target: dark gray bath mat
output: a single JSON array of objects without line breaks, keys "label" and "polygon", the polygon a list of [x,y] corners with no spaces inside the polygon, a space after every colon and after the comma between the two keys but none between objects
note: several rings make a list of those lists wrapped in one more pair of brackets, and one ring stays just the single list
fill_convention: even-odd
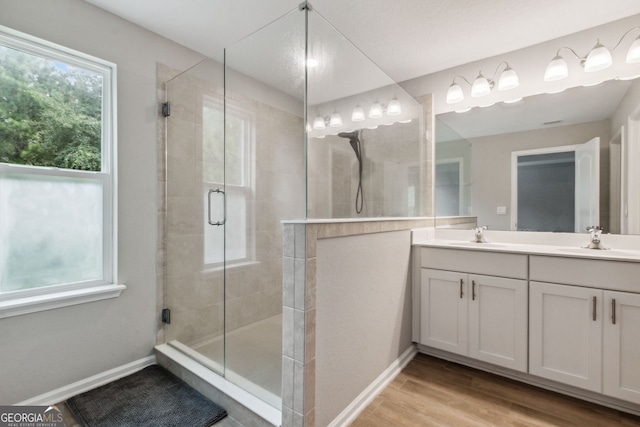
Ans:
[{"label": "dark gray bath mat", "polygon": [[185,383],[164,369],[156,365],[152,365],[138,372],[77,396],[68,399],[66,403],[80,424],[89,427],[112,427],[135,426],[173,427],[177,426],[204,427],[212,425],[226,416],[226,411],[200,394]]}]

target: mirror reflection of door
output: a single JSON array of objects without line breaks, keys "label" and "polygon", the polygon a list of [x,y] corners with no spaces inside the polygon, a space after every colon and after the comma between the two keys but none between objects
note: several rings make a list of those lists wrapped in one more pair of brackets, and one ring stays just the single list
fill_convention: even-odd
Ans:
[{"label": "mirror reflection of door", "polygon": [[587,226],[598,225],[599,217],[599,138],[594,138],[585,144],[517,152],[512,153],[512,229],[522,231],[573,232],[585,232]]},{"label": "mirror reflection of door", "polygon": [[436,163],[435,174],[435,196],[436,216],[456,216],[461,215],[461,199],[462,195],[461,188],[463,167],[462,166],[462,159],[458,158]]}]

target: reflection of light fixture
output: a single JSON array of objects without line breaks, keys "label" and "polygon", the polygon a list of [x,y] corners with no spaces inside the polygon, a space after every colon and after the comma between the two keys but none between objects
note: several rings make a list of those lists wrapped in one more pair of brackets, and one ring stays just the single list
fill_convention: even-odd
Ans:
[{"label": "reflection of light fixture", "polygon": [[325,119],[321,116],[317,116],[314,120],[313,125],[313,129],[318,130],[325,129],[326,125],[325,123]]},{"label": "reflection of light fixture", "polygon": [[313,58],[308,57],[306,63],[309,68],[313,68],[318,66],[319,65],[319,61]]},{"label": "reflection of light fixture", "polygon": [[517,98],[516,98],[508,100],[503,101],[503,103],[508,104],[512,104],[517,103],[523,100],[523,98],[521,97]]},{"label": "reflection of light fixture", "polygon": [[334,112],[331,116],[329,122],[329,126],[332,127],[339,127],[343,125],[342,119],[340,114],[336,112]]},{"label": "reflection of light fixture", "polygon": [[399,100],[394,96],[395,97],[391,100],[387,106],[387,115],[392,116],[400,115],[402,111],[401,110],[401,106]]},{"label": "reflection of light fixture", "polygon": [[366,120],[365,119],[365,113],[362,107],[358,104],[353,110],[351,120],[355,122],[362,121]]},{"label": "reflection of light fixture", "polygon": [[[583,67],[585,72],[594,72],[606,69],[611,66],[613,62],[611,52],[619,47],[623,40],[631,31],[640,29],[640,27],[633,27],[625,33],[611,51],[603,45],[597,40],[595,45],[585,57],[581,57],[571,47],[562,47],[557,51],[556,55],[547,66],[544,77],[544,81],[553,81],[562,79],[568,77],[568,68],[566,63],[560,55],[560,50],[566,50],[572,53],[580,62]],[[638,36],[628,49],[625,61],[627,63],[635,63],[640,62],[640,36]]]},{"label": "reflection of light fixture", "polygon": [[381,104],[376,100],[371,106],[369,112],[369,117],[372,118],[379,118],[383,117],[383,112]]},{"label": "reflection of light fixture", "polygon": [[491,78],[487,78],[480,72],[472,84],[464,76],[455,76],[447,92],[446,102],[450,104],[461,102],[464,98],[464,94],[460,85],[456,82],[456,78],[460,78],[471,86],[471,97],[480,97],[488,95],[495,85],[495,78],[501,66],[505,64],[505,68],[500,74],[498,82],[498,90],[503,91],[513,89],[519,86],[519,80],[517,75],[507,62],[501,62],[496,68],[495,72]]}]

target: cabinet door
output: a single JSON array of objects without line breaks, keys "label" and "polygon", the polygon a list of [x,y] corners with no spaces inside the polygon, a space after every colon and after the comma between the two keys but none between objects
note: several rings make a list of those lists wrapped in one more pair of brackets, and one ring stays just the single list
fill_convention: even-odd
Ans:
[{"label": "cabinet door", "polygon": [[[640,295],[621,292],[604,291],[605,308],[604,331],[604,359],[603,388],[605,394],[636,403],[640,404]],[[615,324],[613,318],[615,302]]]},{"label": "cabinet door", "polygon": [[602,392],[602,345],[603,291],[596,289],[536,282],[530,282],[530,324],[529,346],[530,350],[529,373],[578,387],[598,392]]},{"label": "cabinet door", "polygon": [[421,308],[420,331],[420,343],[432,347],[460,354],[467,355],[467,278],[466,274],[426,269],[422,269],[421,276]]},{"label": "cabinet door", "polygon": [[475,275],[469,275],[470,288],[469,301],[469,356],[479,360],[513,369],[523,372],[527,372],[528,302],[528,290],[527,281],[521,280]]}]

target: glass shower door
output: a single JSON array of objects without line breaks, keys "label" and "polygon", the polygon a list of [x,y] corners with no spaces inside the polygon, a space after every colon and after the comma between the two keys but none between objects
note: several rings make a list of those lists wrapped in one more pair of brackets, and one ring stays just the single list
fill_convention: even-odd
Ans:
[{"label": "glass shower door", "polygon": [[276,408],[281,408],[282,366],[283,220],[305,218],[305,174],[304,77],[305,15],[297,9],[227,49],[220,61],[207,60],[171,80],[166,86],[171,115],[167,118],[165,259],[165,306],[171,309],[171,323],[165,326],[165,336],[168,343]]},{"label": "glass shower door", "polygon": [[166,188],[164,305],[171,310],[171,322],[165,326],[165,337],[167,342],[216,372],[224,374],[225,205],[224,130],[224,79],[222,63],[208,59],[167,82],[167,96],[170,107],[170,115],[167,120],[166,169]]},{"label": "glass shower door", "polygon": [[297,9],[226,49],[225,54],[225,157],[227,212],[226,239],[225,332],[225,377],[277,408],[281,408],[282,366],[283,258],[282,220],[303,218],[305,214],[305,181],[304,120],[303,116],[305,15]]}]

